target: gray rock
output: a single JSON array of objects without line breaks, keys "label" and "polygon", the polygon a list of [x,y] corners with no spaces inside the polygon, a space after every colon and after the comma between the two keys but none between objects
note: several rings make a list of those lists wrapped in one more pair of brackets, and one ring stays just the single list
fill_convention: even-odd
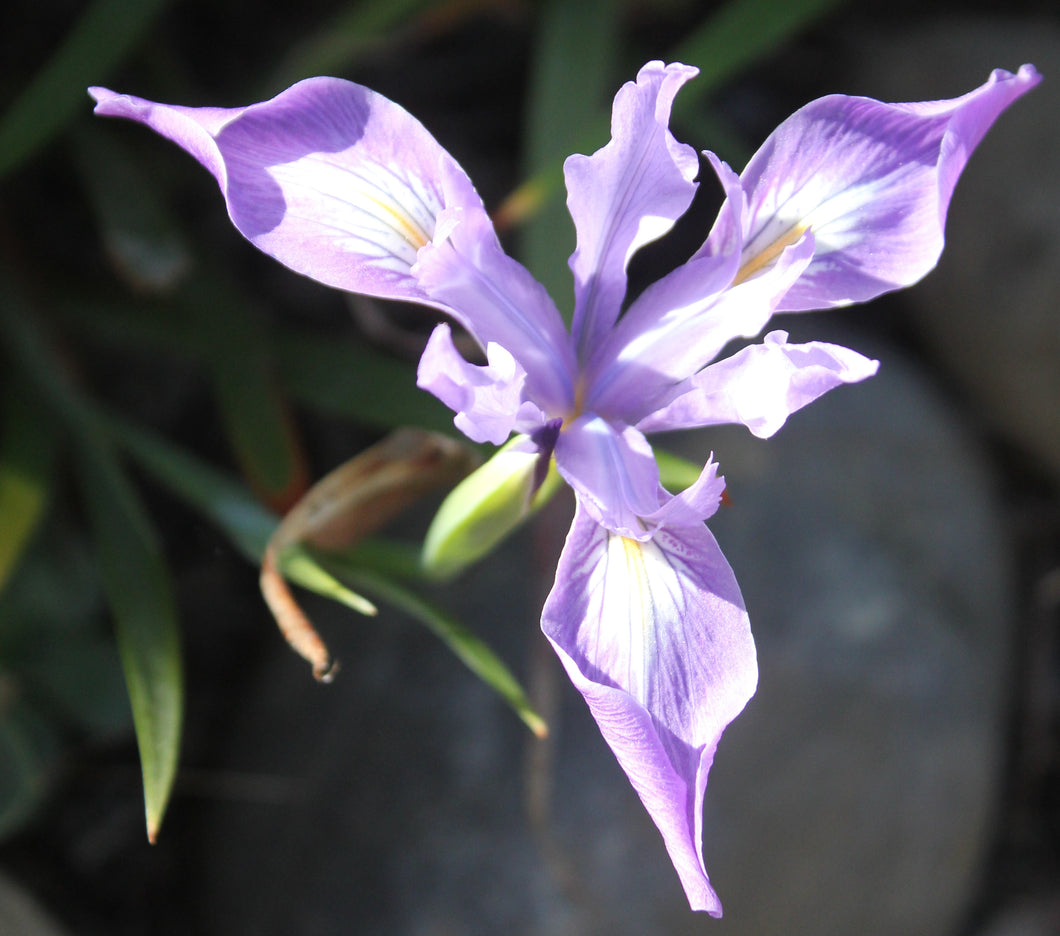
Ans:
[{"label": "gray rock", "polygon": [[[313,614],[345,665],[333,686],[319,687],[279,640],[249,671],[239,710],[225,714],[212,769],[275,781],[238,800],[176,804],[170,821],[186,838],[199,873],[191,890],[204,936],[321,936],[325,934],[569,934],[718,933],[898,936],[946,931],[965,906],[981,856],[996,770],[1008,615],[1006,554],[980,455],[943,404],[894,352],[886,349],[881,374],[864,385],[838,390],[797,416],[771,441],[723,430],[678,441],[700,457],[715,447],[734,502],[712,523],[744,589],[760,649],[761,690],[722,742],[707,797],[706,858],[727,911],[720,924],[689,912],[659,837],[556,662],[542,650],[535,622],[568,515],[562,503],[544,520],[548,533],[525,531],[443,597],[522,673],[555,686],[552,746],[536,749],[519,722],[422,629],[386,611],[375,622],[317,606]],[[526,777],[551,784],[546,829],[526,816]],[[790,325],[821,337],[825,322],[814,316]],[[527,750],[548,756],[528,773]]]},{"label": "gray rock", "polygon": [[[760,691],[722,741],[708,792],[706,855],[727,912],[718,933],[892,936],[949,932],[961,915],[980,869],[998,772],[1009,625],[1008,556],[981,454],[961,430],[952,412],[892,349],[883,348],[881,374],[862,385],[839,389],[792,418],[775,438],[763,442],[729,430],[713,434],[734,504],[711,522],[741,581],[760,651]],[[807,336],[823,334],[809,318],[792,325]],[[842,342],[872,354],[867,341]]]},{"label": "gray rock", "polygon": [[937,354],[996,428],[1040,459],[1056,477],[1060,477],[1060,227],[1060,173],[1056,172],[1060,138],[1060,28],[1055,19],[1036,21],[950,17],[892,34],[879,31],[850,39],[865,54],[859,55],[855,89],[884,99],[909,100],[957,95],[980,84],[994,66],[1013,70],[1030,61],[1046,76],[1042,84],[1003,115],[977,150],[957,188],[948,219],[946,250],[937,272],[907,296],[917,309],[915,321]]},{"label": "gray rock", "polygon": [[978,936],[1053,936],[1060,931],[1060,899],[1055,893],[1050,896],[1024,897],[1014,901],[991,919],[983,929],[977,931]]}]

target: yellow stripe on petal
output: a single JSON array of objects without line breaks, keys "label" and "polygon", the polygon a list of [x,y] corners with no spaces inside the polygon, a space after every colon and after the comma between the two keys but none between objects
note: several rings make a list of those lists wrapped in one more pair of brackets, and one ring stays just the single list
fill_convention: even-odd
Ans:
[{"label": "yellow stripe on petal", "polygon": [[[608,555],[602,619],[608,627],[617,628],[612,633],[616,646],[625,645],[625,651],[614,654],[616,659],[624,659],[622,681],[626,690],[643,705],[648,706],[652,683],[658,678],[655,670],[660,638],[658,628],[681,620],[681,584],[678,576],[657,545],[653,541],[641,542],[611,533],[608,538]],[[624,624],[627,631],[622,637],[619,633]]]},{"label": "yellow stripe on petal", "polygon": [[809,227],[808,223],[794,225],[778,237],[773,240],[762,249],[743,257],[741,266],[737,273],[732,285],[737,285],[747,280],[774,262],[786,248],[798,242]]},{"label": "yellow stripe on petal", "polygon": [[383,265],[406,270],[416,261],[418,251],[431,240],[442,205],[437,194],[420,179],[402,169],[369,162],[345,163],[331,156],[315,153],[293,162],[271,167],[270,172],[283,189],[289,213],[302,219],[310,219],[341,247],[352,253],[383,261]]}]

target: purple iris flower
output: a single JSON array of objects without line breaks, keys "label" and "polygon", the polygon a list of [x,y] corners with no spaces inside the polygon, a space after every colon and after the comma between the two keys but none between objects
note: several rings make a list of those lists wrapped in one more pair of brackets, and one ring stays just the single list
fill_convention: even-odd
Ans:
[{"label": "purple iris flower", "polygon": [[215,175],[236,228],[262,251],[317,281],[349,291],[434,306],[465,328],[484,350],[485,364],[468,363],[454,346],[449,324],[437,325],[419,364],[418,383],[456,411],[455,424],[474,441],[500,444],[517,432],[554,464],[576,493],[576,512],[543,613],[543,629],[660,831],[693,909],[722,913],[701,857],[702,807],[707,775],[721,734],[755,691],[758,669],[748,618],[734,575],[704,522],[717,508],[725,485],[710,458],[693,486],[676,495],[664,490],[646,433],[738,422],[760,437],[770,436],[796,411],[834,387],[871,377],[878,364],[845,347],[817,342],[796,345],[782,330],[717,361],[731,340],[758,336],[773,314],[841,306],[913,284],[933,268],[942,250],[945,216],[955,184],[971,153],[997,116],[1041,79],[1033,67],[994,72],[983,86],[955,100],[896,105],[836,94],[811,102],[779,125],[739,176],[713,154],[706,153],[726,197],[708,238],[689,260],[625,305],[628,262],[637,249],[667,232],[693,200],[700,163],[695,149],[677,142],[668,129],[672,101],[695,68],[651,62],[614,99],[611,142],[591,156],[573,155],[565,163],[568,204],[578,237],[571,259],[576,301],[570,332],[541,284],[504,251],[473,184],[453,158],[401,107],[362,86],[329,77],[302,81],[267,102],[237,109],[171,107],[93,87],[97,113],[139,120],[184,148]]}]

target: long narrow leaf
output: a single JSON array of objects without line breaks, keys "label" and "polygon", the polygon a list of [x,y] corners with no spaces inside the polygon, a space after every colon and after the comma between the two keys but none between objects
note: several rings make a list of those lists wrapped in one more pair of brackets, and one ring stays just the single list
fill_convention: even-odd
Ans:
[{"label": "long narrow leaf", "polygon": [[298,80],[315,75],[339,74],[364,53],[379,45],[398,28],[408,26],[424,8],[440,5],[436,0],[360,0],[346,5],[326,26],[299,42],[287,56],[270,81],[264,93],[273,94]]},{"label": "long narrow leaf", "polygon": [[[845,0],[732,0],[709,16],[666,56],[668,61],[678,61],[699,67],[700,75],[684,87],[674,102],[674,122],[703,124],[703,120],[694,116],[704,99],[737,74],[774,50],[789,38],[840,6]],[[554,211],[563,185],[562,159],[568,152],[591,153],[606,142],[608,123],[606,108],[601,105],[596,112],[585,116],[582,128],[570,148],[549,161],[527,167],[529,176],[508,197],[498,210],[496,220],[501,228],[525,225],[543,211]],[[711,148],[731,154],[742,152],[743,148],[723,124],[719,124],[722,139],[711,141]]]},{"label": "long narrow leaf", "polygon": [[[500,694],[535,734],[542,735],[547,731],[544,721],[531,707],[523,689],[501,660],[488,647],[461,624],[398,581],[396,577],[427,579],[417,563],[418,550],[401,544],[364,540],[345,553],[324,553],[309,549],[294,550],[295,561],[290,568],[284,561],[284,572],[291,573],[299,585],[344,603],[363,613],[371,607],[362,603],[361,591],[366,591],[420,620],[442,639],[472,671]],[[234,540],[251,561],[260,562],[277,520],[255,502],[245,488],[154,435],[112,418],[107,425],[117,441],[155,478],[212,519]],[[357,591],[342,587],[341,580],[349,582]]]},{"label": "long narrow leaf", "polygon": [[336,575],[347,580],[358,590],[375,596],[389,604],[402,610],[423,624],[445,643],[466,666],[504,699],[537,737],[547,736],[547,724],[531,705],[524,690],[511,672],[486,644],[456,619],[401,583],[380,572],[357,566],[330,555],[317,554],[322,564],[333,569]]},{"label": "long narrow leaf", "polygon": [[94,0],[68,34],[60,47],[0,118],[0,178],[17,167],[55,135],[81,106],[87,110],[86,86],[100,83],[118,65],[145,33],[168,0]]},{"label": "long narrow leaf", "polygon": [[172,216],[165,199],[165,191],[150,174],[118,134],[110,133],[93,123],[78,126],[74,139],[73,153],[83,187],[93,207],[103,247],[113,268],[138,295],[171,292],[192,266],[192,250]]},{"label": "long narrow leaf", "polygon": [[275,352],[283,381],[293,395],[301,401],[325,412],[354,419],[366,426],[383,429],[412,426],[455,435],[452,413],[442,404],[415,386],[415,367],[360,344],[349,342],[338,343],[302,333],[290,331],[279,334],[275,344]]},{"label": "long narrow leaf", "polygon": [[255,310],[236,285],[225,274],[206,265],[186,286],[179,298],[179,312],[195,346],[201,349],[211,371],[219,408],[233,452],[248,481],[266,502],[281,512],[295,502],[307,487],[307,470],[298,438],[278,384],[271,372],[271,345]]},{"label": "long narrow leaf", "polygon": [[155,841],[168,802],[178,765],[183,709],[183,676],[174,595],[162,554],[137,498],[120,469],[105,450],[86,446],[80,451],[79,475],[96,543],[98,562],[107,598],[114,615],[118,644],[133,714],[143,774],[148,838]]},{"label": "long narrow leaf", "polygon": [[204,514],[228,536],[248,561],[254,564],[261,562],[267,544],[279,521],[277,517],[259,503],[247,489],[234,478],[223,473],[188,454],[159,436],[111,416],[106,423],[108,430],[121,447],[162,484],[195,509]]},{"label": "long narrow leaf", "polygon": [[775,49],[790,37],[841,5],[846,0],[731,0],[708,18],[671,52],[670,59],[696,65],[701,72],[675,100],[674,113],[678,120],[726,81]]},{"label": "long narrow leaf", "polygon": [[41,397],[63,421],[76,442],[77,466],[94,533],[101,576],[112,611],[133,713],[142,766],[148,836],[154,841],[170,796],[179,755],[183,707],[183,683],[175,604],[167,572],[147,517],[120,466],[93,407],[77,392],[35,325],[29,309],[16,298],[12,288],[0,313],[0,333],[12,356]]},{"label": "long narrow leaf", "polygon": [[[588,126],[595,126],[603,111],[613,78],[613,64],[617,54],[617,17],[612,0],[551,0],[545,7],[540,23],[528,108],[524,170],[531,174],[555,169],[582,139]],[[573,230],[561,199],[550,198],[521,233],[520,257],[560,305],[569,309],[572,286],[567,260],[574,247]],[[606,122],[594,148],[606,142]]]}]

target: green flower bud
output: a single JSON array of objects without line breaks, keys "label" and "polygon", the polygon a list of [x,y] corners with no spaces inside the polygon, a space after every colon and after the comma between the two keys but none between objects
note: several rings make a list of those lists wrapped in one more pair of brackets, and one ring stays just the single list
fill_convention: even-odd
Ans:
[{"label": "green flower bud", "polygon": [[561,480],[552,461],[543,482],[537,483],[539,452],[527,436],[517,436],[504,445],[493,457],[454,488],[441,505],[426,535],[422,552],[422,562],[425,569],[437,578],[450,578],[491,551],[533,511],[545,503],[557,489]]}]

